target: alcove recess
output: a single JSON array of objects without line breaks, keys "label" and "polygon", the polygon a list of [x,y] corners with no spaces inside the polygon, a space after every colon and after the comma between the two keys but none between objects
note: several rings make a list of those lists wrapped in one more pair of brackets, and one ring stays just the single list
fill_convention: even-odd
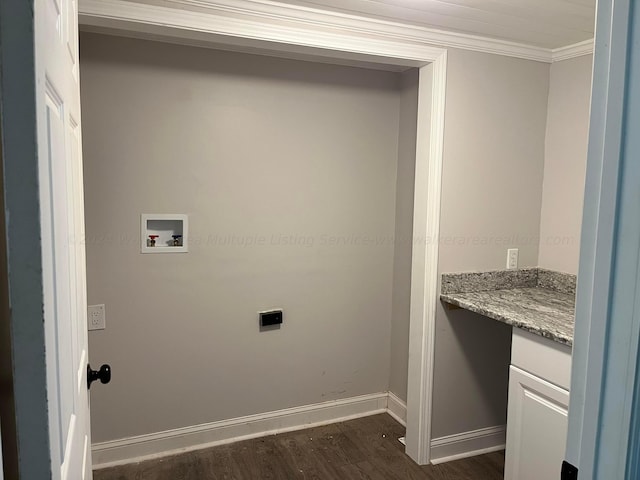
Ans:
[{"label": "alcove recess", "polygon": [[[188,253],[188,215],[184,214],[141,214],[141,253]],[[155,246],[151,240],[151,236],[154,236]]]}]

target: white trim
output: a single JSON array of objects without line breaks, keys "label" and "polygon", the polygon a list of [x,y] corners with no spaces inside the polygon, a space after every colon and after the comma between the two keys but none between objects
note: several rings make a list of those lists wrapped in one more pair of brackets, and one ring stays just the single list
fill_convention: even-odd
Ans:
[{"label": "white trim", "polygon": [[388,413],[399,422],[403,415],[402,409],[405,404],[391,392],[384,392],[309,405],[176,429],[93,444],[92,451],[94,469],[98,469],[153,459],[254,438],[315,427],[383,413]]},{"label": "white trim", "polygon": [[114,30],[119,34],[126,32],[143,37],[177,39],[182,43],[206,44],[232,48],[238,50],[247,49],[251,52],[265,50],[273,54],[279,53],[300,55],[307,54],[311,57],[325,57],[347,59],[364,56],[369,62],[418,67],[423,65],[438,55],[441,50],[436,47],[413,42],[403,36],[401,27],[396,33],[387,35],[384,30],[368,29],[363,26],[344,27],[338,24],[324,23],[317,19],[306,19],[286,18],[281,15],[227,8],[217,5],[209,5],[205,14],[201,11],[185,10],[183,4],[178,4],[183,8],[151,5],[121,0],[82,0],[80,8],[80,23],[85,26]]},{"label": "white trim", "polygon": [[590,39],[585,41],[564,47],[558,48],[552,50],[552,62],[556,62],[574,58],[586,55],[593,54],[594,48],[594,39]]},{"label": "white trim", "polygon": [[[87,26],[134,32],[210,42],[215,37],[215,41],[224,44],[251,47],[263,42],[276,42],[271,46],[279,51],[299,51],[301,47],[319,48],[343,52],[371,52],[388,60],[395,59],[410,61],[422,55],[412,54],[410,50],[420,51],[426,48],[442,47],[457,48],[551,63],[552,49],[474,35],[447,31],[314,8],[290,5],[264,0],[219,0],[215,2],[200,0],[166,0],[163,6],[120,0],[81,0],[79,6],[80,24]],[[397,49],[401,45],[407,52],[401,55]]]},{"label": "white trim", "polygon": [[[410,322],[409,365],[408,374],[406,452],[417,464],[424,465],[430,463],[432,396],[434,370],[435,322],[439,283],[437,270],[439,242],[433,240],[439,239],[440,217],[441,183],[443,157],[446,86],[447,54],[443,53],[433,64],[431,98],[427,101],[425,89],[419,87],[418,115],[418,132],[416,153],[413,237],[422,241],[414,242],[412,257]],[[430,123],[430,139],[421,133],[426,123]],[[427,66],[420,70],[420,87],[425,79]]]},{"label": "white trim", "polygon": [[448,436],[432,439],[431,446],[432,464],[438,464],[502,450],[505,448],[506,440],[506,425],[490,427]]},{"label": "white trim", "polygon": [[392,392],[388,392],[388,396],[387,413],[399,423],[406,427],[406,422],[407,408],[406,403]]}]

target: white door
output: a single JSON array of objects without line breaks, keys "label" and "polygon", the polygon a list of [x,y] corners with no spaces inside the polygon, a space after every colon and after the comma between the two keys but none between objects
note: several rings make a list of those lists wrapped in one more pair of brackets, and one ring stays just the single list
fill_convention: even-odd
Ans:
[{"label": "white door", "polygon": [[565,444],[567,433],[569,392],[524,371],[516,367],[510,366],[509,399],[507,426],[507,447],[505,461],[505,480],[523,480],[560,479],[561,466],[565,453]]},{"label": "white door", "polygon": [[84,225],[78,49],[77,0],[34,0],[36,96],[39,182],[40,194],[45,335],[52,479],[74,480],[91,479],[89,412],[86,372],[88,359],[87,340],[85,251],[83,245]]}]

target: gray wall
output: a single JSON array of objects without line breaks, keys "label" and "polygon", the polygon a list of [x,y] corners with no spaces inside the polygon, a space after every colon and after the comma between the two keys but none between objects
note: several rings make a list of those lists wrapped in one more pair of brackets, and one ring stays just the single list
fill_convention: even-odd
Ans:
[{"label": "gray wall", "polygon": [[[441,214],[439,265],[440,272],[478,271],[505,268],[507,248],[519,247],[519,267],[537,266],[538,258],[538,239],[542,190],[546,113],[549,79],[549,64],[473,52],[450,50],[448,59],[447,92]],[[510,345],[510,327],[462,310],[447,310],[439,303],[437,313],[432,436],[438,437],[505,423]]]},{"label": "gray wall", "polygon": [[545,160],[541,221],[540,229],[539,266],[577,275],[587,154],[593,56],[589,55],[554,63],[551,67],[546,136]]},{"label": "gray wall", "polygon": [[[416,135],[419,70],[413,69],[402,74],[402,89],[400,101],[400,119],[396,192],[395,231],[395,242],[393,280],[392,316],[389,390],[406,402],[407,396],[408,354],[412,251],[413,212],[415,173]],[[426,83],[424,88],[429,89],[430,85]]]},{"label": "gray wall", "polygon": [[[90,333],[91,364],[110,362],[114,371],[110,386],[91,390],[93,441],[102,441],[387,390],[389,379],[395,210],[401,77],[396,74],[86,34],[81,37],[81,62],[89,304],[106,303],[107,330]],[[191,245],[189,254],[145,255],[139,253],[139,217],[141,213],[189,213]],[[284,307],[284,325],[279,331],[259,332],[256,312],[273,307]],[[246,244],[257,237],[265,238],[264,245]]]}]

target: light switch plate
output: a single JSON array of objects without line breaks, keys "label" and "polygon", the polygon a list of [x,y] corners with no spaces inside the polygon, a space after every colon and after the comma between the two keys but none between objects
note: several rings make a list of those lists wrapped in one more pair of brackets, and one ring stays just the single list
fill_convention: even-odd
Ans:
[{"label": "light switch plate", "polygon": [[88,306],[88,330],[102,330],[106,328],[105,305],[101,304],[99,305],[94,305]]}]

